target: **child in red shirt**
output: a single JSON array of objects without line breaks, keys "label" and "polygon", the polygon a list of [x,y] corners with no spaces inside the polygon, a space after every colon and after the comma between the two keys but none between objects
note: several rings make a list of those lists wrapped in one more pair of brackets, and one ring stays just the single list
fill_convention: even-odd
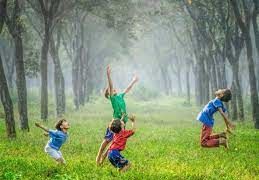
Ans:
[{"label": "child in red shirt", "polygon": [[134,134],[136,130],[135,123],[135,118],[134,116],[130,118],[129,118],[132,122],[132,128],[133,129],[129,130],[124,129],[125,125],[123,121],[121,120],[113,120],[110,126],[110,129],[114,134],[113,140],[109,149],[108,154],[108,158],[112,165],[120,169],[118,170],[123,172],[127,170],[130,166],[130,164],[128,160],[123,157],[120,153],[120,151],[124,150],[126,145],[127,139]]}]

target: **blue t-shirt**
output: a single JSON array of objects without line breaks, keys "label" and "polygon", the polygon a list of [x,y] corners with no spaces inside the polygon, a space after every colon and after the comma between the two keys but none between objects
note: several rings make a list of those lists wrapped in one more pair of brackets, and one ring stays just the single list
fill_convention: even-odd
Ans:
[{"label": "blue t-shirt", "polygon": [[68,136],[68,134],[63,132],[64,131],[56,130],[49,130],[49,133],[50,139],[48,143],[50,147],[54,149],[59,150],[62,145],[63,144],[64,144]]},{"label": "blue t-shirt", "polygon": [[217,98],[216,98],[212,100],[203,108],[203,110],[198,114],[197,119],[198,120],[200,121],[207,126],[212,127],[213,127],[214,123],[214,121],[213,114],[218,111],[219,108],[223,108],[222,109],[225,114],[226,110],[226,109],[223,104],[221,100]]}]

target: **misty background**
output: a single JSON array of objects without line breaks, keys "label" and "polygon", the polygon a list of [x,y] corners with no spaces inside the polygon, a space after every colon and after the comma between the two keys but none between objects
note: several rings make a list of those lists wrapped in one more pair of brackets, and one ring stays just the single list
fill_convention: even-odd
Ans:
[{"label": "misty background", "polygon": [[[116,89],[123,90],[127,86],[134,74],[138,75],[140,80],[131,95],[137,100],[144,101],[165,96],[182,97],[184,104],[202,106],[214,97],[214,93],[218,88],[232,88],[233,95],[232,102],[228,105],[231,118],[235,120],[244,120],[247,113],[254,121],[255,127],[259,129],[259,105],[258,101],[259,75],[259,64],[258,1],[246,0],[242,1],[234,0],[225,1],[191,0],[65,0],[22,0],[6,1],[2,0],[0,4],[1,19],[0,54],[3,71],[1,71],[1,99],[6,113],[12,113],[8,105],[18,103],[19,117],[22,129],[28,129],[28,122],[27,107],[29,96],[38,98],[42,120],[48,120],[48,106],[50,99],[54,98],[57,118],[65,114],[68,99],[73,99],[73,109],[78,109],[87,103],[91,103],[91,98],[98,96],[103,96],[103,90],[107,86],[106,67],[110,63],[112,70],[112,78]],[[248,107],[244,111],[244,106]],[[7,117],[12,119],[12,115]]]}]

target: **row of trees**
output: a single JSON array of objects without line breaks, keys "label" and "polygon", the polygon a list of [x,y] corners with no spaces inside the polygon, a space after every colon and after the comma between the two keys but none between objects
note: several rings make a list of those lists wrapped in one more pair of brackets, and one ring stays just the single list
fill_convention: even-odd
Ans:
[{"label": "row of trees", "polygon": [[[214,91],[219,88],[227,87],[226,74],[226,61],[228,61],[232,70],[232,79],[231,88],[233,91],[233,99],[231,103],[232,107],[232,117],[235,121],[238,118],[244,121],[244,112],[242,90],[240,85],[239,62],[241,51],[245,48],[250,89],[250,94],[252,110],[252,116],[255,123],[255,127],[259,129],[259,115],[258,92],[258,77],[256,78],[255,60],[259,58],[254,59],[253,52],[254,48],[252,42],[254,36],[257,53],[258,55],[258,21],[257,21],[259,1],[255,0],[254,1],[246,0],[241,1],[233,0],[227,1],[212,1],[208,2],[204,1],[191,1],[193,2],[184,1],[184,6],[192,21],[192,38],[194,53],[196,61],[196,74],[197,82],[201,82],[196,84],[197,90],[197,95],[199,104],[207,102],[209,98],[209,93]],[[250,30],[253,25],[253,31]]]},{"label": "row of trees", "polygon": [[[19,119],[21,129],[28,131],[27,87],[32,78],[40,81],[40,93],[41,117],[44,121],[48,119],[49,89],[50,81],[54,81],[54,92],[57,116],[62,116],[66,111],[66,93],[70,86],[73,93],[74,105],[76,110],[88,102],[91,94],[97,92],[105,86],[103,67],[110,62],[115,62],[113,67],[118,68],[121,86],[125,84],[124,80],[128,78],[128,72],[138,71],[142,80],[142,86],[169,95],[184,95],[189,105],[193,93],[198,106],[208,102],[214,95],[214,91],[220,88],[231,87],[233,94],[233,99],[231,103],[231,114],[233,119],[245,120],[243,96],[246,77],[249,79],[252,115],[256,128],[259,128],[259,113],[258,94],[259,78],[255,76],[259,73],[259,64],[255,54],[259,54],[258,9],[258,0],[230,0],[226,1],[188,0],[170,0],[164,1],[136,0],[122,1],[112,0],[108,1],[98,0],[11,0],[0,0],[0,29],[1,33],[0,46],[0,86],[1,100],[6,116],[7,133],[9,137],[15,137],[15,128],[11,95],[17,90]],[[242,68],[247,65],[247,70]],[[71,83],[67,81],[71,78]]]},{"label": "row of trees", "polygon": [[[15,1],[0,0],[1,14],[1,34],[4,36],[1,38],[2,46],[8,50],[3,50],[0,55],[1,59],[1,99],[6,115],[7,135],[10,137],[15,137],[15,122],[13,116],[13,107],[10,92],[12,88],[13,74],[16,74],[16,86],[18,97],[18,106],[21,129],[29,131],[27,109],[27,93],[26,80],[25,76],[34,77],[40,74],[41,119],[45,121],[48,119],[48,98],[49,94],[48,90],[49,80],[49,65],[53,63],[53,76],[55,88],[55,92],[56,112],[57,116],[62,116],[66,112],[65,81],[62,66],[61,56],[69,60],[72,65],[71,69],[74,104],[76,109],[85,104],[94,90],[101,88],[102,83],[94,83],[102,80],[100,76],[96,77],[95,74],[103,69],[103,63],[108,58],[115,58],[120,50],[125,52],[129,43],[128,39],[133,36],[131,29],[134,23],[132,20],[133,16],[130,12],[131,2],[102,1],[90,0],[85,1],[75,0],[59,1],[61,0],[39,0],[35,1],[29,0],[23,1],[13,0]],[[2,62],[2,54],[7,54],[10,56],[4,56],[4,62]],[[13,49],[15,49],[15,56],[11,58]],[[7,42],[11,42],[11,46],[7,46]],[[15,72],[11,67],[15,67]],[[39,47],[41,50],[39,54]]]},{"label": "row of trees", "polygon": [[[258,50],[257,46],[258,42],[258,1],[246,0],[239,1],[231,0],[225,1],[187,0],[171,1],[169,0],[165,2],[160,2],[160,7],[155,15],[159,20],[160,29],[158,35],[168,36],[166,40],[167,42],[166,47],[169,48],[164,50],[158,36],[158,43],[153,37],[154,49],[157,59],[157,64],[160,69],[161,75],[160,82],[164,88],[166,94],[171,95],[173,86],[174,88],[177,83],[179,95],[185,89],[185,95],[187,98],[187,103],[190,103],[190,93],[193,89],[197,105],[204,105],[214,96],[214,92],[218,89],[227,87],[232,89],[233,94],[233,98],[231,102],[231,118],[235,120],[239,119],[244,121],[245,117],[243,99],[249,97],[252,109],[252,117],[255,124],[255,128],[258,128],[258,114],[259,110],[258,99],[258,70],[259,72]],[[183,73],[184,71],[185,80],[183,80]],[[248,86],[245,84],[248,80]],[[186,85],[180,84],[185,82]]]}]

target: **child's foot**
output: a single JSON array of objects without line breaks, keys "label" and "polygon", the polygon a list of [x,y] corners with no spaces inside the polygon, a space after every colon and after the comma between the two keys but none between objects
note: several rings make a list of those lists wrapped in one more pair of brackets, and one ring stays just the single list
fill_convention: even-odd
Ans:
[{"label": "child's foot", "polygon": [[131,164],[129,162],[128,164],[123,167],[124,168],[119,169],[120,172],[124,172],[128,170],[130,168]]},{"label": "child's foot", "polygon": [[227,149],[229,148],[227,139],[221,138],[219,140],[219,144],[223,146]]},{"label": "child's foot", "polygon": [[221,138],[228,139],[227,134],[226,132],[223,132],[219,134],[220,139]]}]

